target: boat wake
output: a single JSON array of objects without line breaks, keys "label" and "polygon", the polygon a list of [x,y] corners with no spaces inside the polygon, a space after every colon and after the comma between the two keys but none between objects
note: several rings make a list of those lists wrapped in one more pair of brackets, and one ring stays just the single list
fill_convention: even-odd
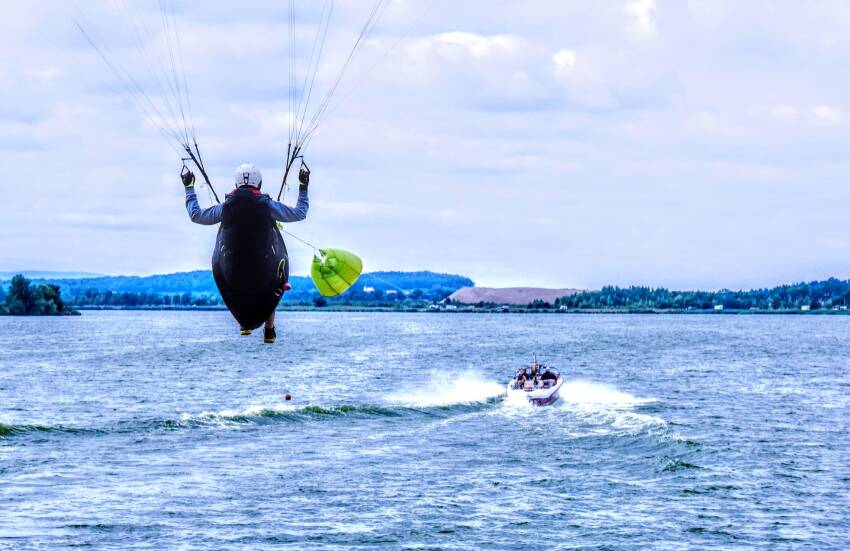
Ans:
[{"label": "boat wake", "polygon": [[654,398],[638,398],[626,392],[621,391],[609,385],[585,381],[576,380],[565,383],[561,391],[561,397],[564,403],[594,407],[626,408],[656,402]]},{"label": "boat wake", "polygon": [[521,393],[510,393],[504,404],[504,411],[517,415],[569,415],[567,426],[579,434],[605,434],[613,432],[630,432],[657,429],[666,426],[667,422],[659,417],[638,411],[643,406],[656,402],[654,398],[640,398],[606,384],[587,381],[575,380],[565,382],[559,393],[560,398],[553,406],[541,407],[532,405]]},{"label": "boat wake", "polygon": [[656,402],[654,398],[640,398],[608,385],[586,381],[572,381],[564,385],[561,393],[562,401],[561,407],[568,411],[580,420],[596,427],[596,432],[607,432],[613,430],[629,432],[649,430],[666,427],[668,423],[660,417],[636,411],[642,406]]},{"label": "boat wake", "polygon": [[420,386],[403,389],[387,397],[388,403],[414,408],[448,407],[458,405],[481,403],[491,401],[505,393],[504,386],[475,373],[466,373],[457,378],[450,379],[441,373],[432,373],[430,379]]},{"label": "boat wake", "polygon": [[9,438],[15,436],[31,433],[66,433],[71,434],[85,431],[87,429],[82,429],[68,426],[58,425],[54,426],[34,424],[30,424],[0,423],[0,439]]},{"label": "boat wake", "polygon": [[100,435],[164,431],[176,431],[196,428],[233,429],[241,427],[279,424],[319,422],[348,417],[356,418],[417,416],[438,414],[444,416],[474,408],[487,407],[488,400],[501,393],[501,386],[493,382],[485,392],[470,383],[468,390],[479,390],[462,396],[434,386],[407,394],[400,394],[386,404],[295,405],[290,403],[273,403],[265,405],[253,405],[243,408],[227,408],[216,411],[210,410],[192,413],[186,412],[173,418],[159,419],[129,419],[105,426],[79,426],[0,423],[0,442],[33,434]]},{"label": "boat wake", "polygon": [[170,422],[175,426],[259,424],[272,421],[307,421],[313,419],[350,415],[391,417],[402,415],[401,411],[391,409],[378,406],[362,405],[337,405],[333,406],[305,405],[299,406],[283,403],[278,403],[269,405],[253,405],[240,410],[234,409],[226,409],[218,411],[206,411],[196,414],[183,413],[179,422]]},{"label": "boat wake", "polygon": [[476,373],[463,374],[460,378],[449,380],[441,373],[435,372],[421,384],[403,388],[374,404],[351,404],[309,405],[280,402],[181,414],[171,419],[128,419],[109,426],[79,427],[60,425],[0,424],[0,440],[15,438],[34,433],[93,434],[181,430],[195,428],[236,428],[240,426],[312,422],[344,417],[397,417],[427,415],[449,416],[478,411],[499,415],[519,415],[537,418],[541,415],[569,416],[569,421],[557,424],[576,434],[643,431],[668,425],[664,420],[640,411],[640,407],[656,400],[636,397],[607,385],[584,381],[565,382],[560,393],[560,400],[552,406],[544,407],[533,406],[521,395],[508,396],[504,401],[505,386]]}]

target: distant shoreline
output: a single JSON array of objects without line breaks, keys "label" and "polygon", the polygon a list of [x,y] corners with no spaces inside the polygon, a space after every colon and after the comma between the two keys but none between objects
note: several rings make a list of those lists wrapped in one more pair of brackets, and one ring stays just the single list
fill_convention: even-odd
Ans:
[{"label": "distant shoreline", "polygon": [[[497,288],[476,287],[472,280],[464,276],[431,272],[396,272],[363,273],[357,285],[348,290],[344,296],[325,298],[317,290],[309,277],[293,276],[289,279],[295,288],[288,292],[280,307],[284,310],[312,311],[326,309],[330,311],[426,312],[598,313],[709,314],[721,315],[754,314],[782,315],[817,314],[843,314],[850,310],[850,280],[830,279],[782,285],[768,289],[701,291],[672,291],[662,287],[633,286],[623,287],[607,285],[598,290],[554,289],[525,287]],[[148,276],[115,276],[74,280],[38,280],[31,283],[34,290],[41,289],[51,296],[62,291],[62,307],[57,302],[55,310],[68,309],[193,310],[225,308],[210,270]],[[20,284],[15,297],[7,296],[0,306],[0,312],[44,311],[42,302],[29,300]],[[0,281],[0,300],[7,286]]]},{"label": "distant shoreline", "polygon": [[[456,314],[521,314],[544,315],[584,314],[589,315],[610,314],[631,315],[636,314],[659,315],[713,315],[717,316],[730,315],[818,315],[841,316],[850,315],[850,310],[841,310],[821,309],[808,311],[794,310],[744,310],[726,309],[721,311],[711,310],[637,309],[632,310],[620,309],[573,309],[569,310],[512,308],[506,310],[489,308],[461,307],[451,310],[436,310],[428,308],[409,307],[393,308],[386,307],[338,306],[313,307],[304,305],[278,307],[277,312],[314,312],[403,313]],[[224,306],[142,306],[129,307],[77,306],[78,311],[178,311],[182,312],[203,311],[228,311]]]}]

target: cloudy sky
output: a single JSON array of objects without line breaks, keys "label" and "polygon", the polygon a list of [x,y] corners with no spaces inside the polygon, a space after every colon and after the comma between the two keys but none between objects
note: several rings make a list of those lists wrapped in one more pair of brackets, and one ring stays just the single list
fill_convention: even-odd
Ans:
[{"label": "cloudy sky", "polygon": [[[850,278],[849,168],[850,124],[850,6],[844,2],[610,0],[606,1],[393,0],[344,79],[332,108],[306,153],[313,172],[310,217],[290,229],[314,244],[347,248],[363,256],[367,269],[435,270],[469,275],[480,285],[536,285],[595,288],[604,284],[645,284],[684,288],[746,288],[833,276]],[[0,203],[0,272],[26,269],[87,271],[114,274],[149,274],[208,267],[215,229],[190,224],[183,206],[179,158],[72,24],[80,16],[114,62],[148,89],[143,50],[128,37],[134,21],[152,25],[144,38],[152,49],[162,46],[158,2],[146,2],[132,20],[119,1],[3,2],[7,27],[0,41],[0,156],[5,200]],[[218,192],[229,190],[235,165],[252,160],[264,171],[266,187],[276,189],[289,132],[288,73],[288,11],[285,2],[175,2],[197,135]],[[337,0],[315,89],[326,90],[372,3],[366,0]],[[317,2],[297,1],[296,52],[302,74],[320,17]],[[295,270],[305,272],[312,250],[292,241],[289,246]]]}]

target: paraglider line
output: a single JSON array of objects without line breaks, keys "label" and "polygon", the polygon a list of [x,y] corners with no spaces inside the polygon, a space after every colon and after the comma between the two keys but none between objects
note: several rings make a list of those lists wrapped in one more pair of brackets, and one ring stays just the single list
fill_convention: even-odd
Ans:
[{"label": "paraglider line", "polygon": [[[314,85],[318,71],[318,67],[321,61],[330,21],[334,6],[334,0],[325,3],[326,9],[323,5],[323,24],[317,30],[313,45],[302,88],[302,97],[303,95],[303,89],[307,90],[306,97],[303,103],[300,119],[296,121],[295,140],[297,144],[300,140],[300,136],[310,102]],[[296,109],[296,119],[298,119],[298,109]],[[308,87],[308,77],[310,82]]]},{"label": "paraglider line", "polygon": [[220,200],[212,185],[204,167],[202,163],[192,150],[188,145],[184,145],[185,150],[191,159],[197,167],[203,176],[206,183],[209,187],[213,194],[217,203],[220,203]]},{"label": "paraglider line", "polygon": [[361,277],[368,277],[376,280],[383,283],[388,286],[393,288],[398,291],[404,293],[404,290],[393,284],[373,274],[367,273]]},{"label": "paraglider line", "polygon": [[78,19],[74,18],[73,22],[87,41],[110,69],[142,112],[147,116],[149,121],[157,128],[172,148],[179,153],[174,142],[182,144],[179,133],[163,124],[167,120],[144,92],[138,83],[131,76],[123,74],[117,68],[109,59],[84,28]]},{"label": "paraglider line", "polygon": [[296,159],[300,158],[304,159],[299,154],[301,150],[301,146],[296,145],[293,150],[291,143],[288,147],[286,165],[280,189],[277,198],[279,202],[286,186],[289,172]]},{"label": "paraglider line", "polygon": [[317,256],[319,255],[320,251],[318,247],[301,238],[290,232],[286,230],[281,229],[280,231],[286,234],[300,242],[312,248]]}]

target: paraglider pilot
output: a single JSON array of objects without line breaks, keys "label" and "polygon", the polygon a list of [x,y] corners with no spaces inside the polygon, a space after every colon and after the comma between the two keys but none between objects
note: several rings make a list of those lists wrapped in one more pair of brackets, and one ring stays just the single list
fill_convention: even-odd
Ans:
[{"label": "paraglider pilot", "polygon": [[[270,227],[276,222],[290,223],[305,220],[309,206],[308,191],[310,170],[303,163],[299,173],[299,193],[296,206],[291,207],[270,198],[268,194],[261,193],[262,173],[252,164],[245,163],[239,166],[235,171],[235,187],[226,197],[224,202],[205,209],[199,206],[195,190],[195,175],[189,170],[184,168],[181,177],[185,190],[185,200],[186,208],[192,222],[203,225],[213,225],[221,223],[224,217],[227,226],[254,226],[266,224]],[[264,342],[271,344],[275,341],[275,300],[269,315],[264,324]],[[243,335],[250,334],[251,328],[243,325],[240,330]],[[243,243],[234,247],[238,252],[247,247]],[[233,314],[239,319],[230,304],[227,304]],[[258,318],[257,324],[262,323],[262,318]],[[217,244],[217,250],[225,246]],[[214,275],[216,261],[214,255]],[[226,304],[228,298],[223,294]],[[246,201],[250,204],[245,208]]]}]

